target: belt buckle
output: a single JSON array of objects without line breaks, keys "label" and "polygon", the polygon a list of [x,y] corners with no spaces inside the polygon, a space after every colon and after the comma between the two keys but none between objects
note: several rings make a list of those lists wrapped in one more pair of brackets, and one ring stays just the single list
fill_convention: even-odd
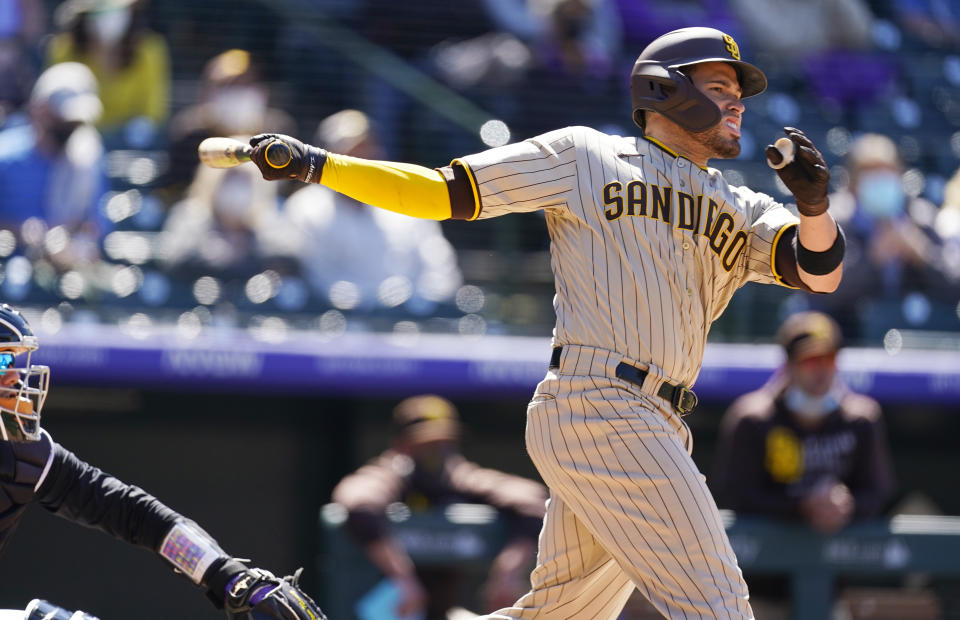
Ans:
[{"label": "belt buckle", "polygon": [[698,406],[698,398],[693,391],[683,386],[677,386],[674,392],[673,400],[672,404],[677,412],[682,416],[690,413]]}]

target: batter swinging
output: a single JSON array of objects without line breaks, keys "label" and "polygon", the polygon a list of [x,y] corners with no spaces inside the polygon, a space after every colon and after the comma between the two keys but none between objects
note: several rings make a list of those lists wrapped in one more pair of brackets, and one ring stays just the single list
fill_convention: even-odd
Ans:
[{"label": "batter swinging", "polygon": [[[546,211],[556,289],[554,347],[549,371],[529,403],[526,436],[529,454],[551,491],[530,591],[511,607],[490,614],[490,618],[615,618],[635,587],[667,618],[752,618],[747,589],[708,488],[690,456],[692,437],[682,417],[693,409],[697,399],[689,388],[697,378],[710,325],[720,315],[737,289],[748,281],[780,284],[820,292],[833,292],[842,276],[843,236],[827,209],[828,172],[823,157],[800,130],[784,128],[794,147],[794,160],[776,170],[795,198],[799,217],[767,195],[728,185],[718,170],[706,167],[709,159],[737,157],[744,98],[763,92],[767,81],[762,71],[743,61],[732,37],[711,28],[684,28],[659,37],[642,52],[631,75],[634,119],[644,132],[642,138],[610,136],[586,127],[568,127],[514,144],[459,158],[440,170],[344,157],[275,133],[252,138],[252,158],[266,178],[318,182],[367,203],[419,217],[474,219],[538,210]],[[295,156],[279,170],[265,163],[264,150],[275,141],[285,142]],[[782,151],[767,147],[771,166],[783,163]]]}]

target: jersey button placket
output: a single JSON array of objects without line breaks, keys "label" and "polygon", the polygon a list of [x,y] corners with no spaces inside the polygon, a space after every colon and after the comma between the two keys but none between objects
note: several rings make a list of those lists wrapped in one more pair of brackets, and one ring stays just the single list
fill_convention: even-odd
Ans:
[{"label": "jersey button placket", "polygon": [[[689,249],[689,244],[684,235],[683,231],[674,225],[674,221],[672,232],[675,244],[675,254],[682,257]],[[684,160],[678,157],[675,161],[676,165],[671,168],[671,180],[674,188],[681,188],[685,189],[687,185],[686,181],[681,178],[680,173],[680,169],[685,167],[686,163]]]}]

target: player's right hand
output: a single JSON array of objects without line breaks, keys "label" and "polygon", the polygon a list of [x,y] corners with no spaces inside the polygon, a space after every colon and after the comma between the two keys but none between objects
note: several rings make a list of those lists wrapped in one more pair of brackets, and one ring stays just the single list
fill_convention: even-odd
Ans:
[{"label": "player's right hand", "polygon": [[[794,144],[794,161],[775,171],[796,199],[798,211],[804,216],[815,216],[826,212],[828,205],[827,197],[830,174],[823,156],[804,133],[798,129],[784,126],[784,133]],[[781,161],[781,155],[773,145],[767,145],[766,153],[775,163]]]},{"label": "player's right hand", "polygon": [[[265,180],[298,180],[310,183],[319,183],[326,158],[326,151],[321,148],[306,144],[295,138],[281,134],[266,133],[253,136],[250,140],[250,144],[253,148],[250,157],[257,166]],[[276,142],[282,143],[289,150],[290,160],[286,165],[278,167],[268,161],[267,152],[271,148],[276,148]]]}]

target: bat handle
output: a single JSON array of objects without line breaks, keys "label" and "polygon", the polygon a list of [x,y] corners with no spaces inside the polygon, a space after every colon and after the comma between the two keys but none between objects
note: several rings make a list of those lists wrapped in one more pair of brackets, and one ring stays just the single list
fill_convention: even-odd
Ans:
[{"label": "bat handle", "polygon": [[290,163],[292,159],[292,153],[288,145],[281,141],[273,141],[265,148],[264,157],[268,165],[275,169],[279,169],[284,167]]}]

